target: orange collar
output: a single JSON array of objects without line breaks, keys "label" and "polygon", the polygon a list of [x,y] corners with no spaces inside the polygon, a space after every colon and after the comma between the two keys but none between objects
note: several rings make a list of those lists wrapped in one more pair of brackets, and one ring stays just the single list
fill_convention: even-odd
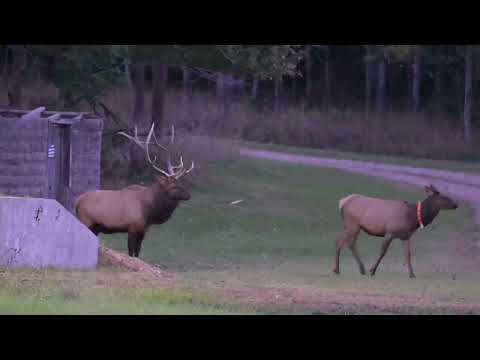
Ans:
[{"label": "orange collar", "polygon": [[422,204],[423,203],[419,202],[417,204],[417,212],[416,210],[417,216],[417,220],[419,224],[421,229],[425,228],[422,220],[421,211]]}]

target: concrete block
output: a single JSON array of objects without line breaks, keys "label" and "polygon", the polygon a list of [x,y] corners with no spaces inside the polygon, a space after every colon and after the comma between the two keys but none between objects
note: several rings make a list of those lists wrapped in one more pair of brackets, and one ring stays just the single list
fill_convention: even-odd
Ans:
[{"label": "concrete block", "polygon": [[29,267],[40,268],[48,266],[65,269],[91,269],[96,267],[98,258],[98,249],[99,245],[98,238],[91,232],[60,204],[56,200],[39,198],[27,198],[0,196],[0,266],[13,267]]}]

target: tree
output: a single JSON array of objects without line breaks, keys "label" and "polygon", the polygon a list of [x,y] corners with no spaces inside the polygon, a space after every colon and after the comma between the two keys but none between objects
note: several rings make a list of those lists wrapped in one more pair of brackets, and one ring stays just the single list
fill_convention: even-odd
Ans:
[{"label": "tree", "polygon": [[377,113],[383,114],[386,110],[386,101],[387,69],[387,55],[385,50],[382,45],[377,45],[377,50],[379,54],[378,57],[378,62],[377,66],[378,72],[378,76],[376,94],[377,98],[376,99],[376,107]]},{"label": "tree", "polygon": [[27,45],[1,45],[0,56],[0,78],[2,81],[7,92],[8,100],[8,104],[10,107],[19,108],[23,106],[23,99],[22,92],[23,88],[31,78],[32,72],[32,64],[33,62],[32,55]]},{"label": "tree", "polygon": [[473,77],[473,49],[472,45],[465,45],[465,88],[464,111],[464,134],[465,140],[469,146],[471,143],[471,129],[472,107],[472,103],[473,93],[472,89]]},{"label": "tree", "polygon": [[438,45],[430,47],[433,54],[434,76],[434,92],[433,96],[434,108],[436,112],[440,112],[442,109],[442,104],[444,89],[445,85],[444,85],[446,73],[446,67],[448,64],[448,58],[445,53],[446,45]]},{"label": "tree", "polygon": [[252,82],[251,95],[251,100],[256,100],[258,95],[258,93],[259,81],[258,76],[253,76]]},{"label": "tree", "polygon": [[325,46],[325,66],[324,99],[324,109],[328,111],[330,109],[331,101],[331,81],[330,60],[330,46]]},{"label": "tree", "polygon": [[374,88],[373,83],[373,71],[374,59],[375,59],[372,45],[365,45],[365,53],[366,51],[365,58],[365,110],[366,118],[369,119],[370,110],[372,102],[372,93]]},{"label": "tree", "polygon": [[277,112],[280,110],[280,101],[282,84],[282,80],[280,76],[279,76],[274,79],[274,111]]},{"label": "tree", "polygon": [[412,94],[413,104],[413,112],[416,113],[419,111],[420,107],[421,86],[422,80],[422,49],[421,45],[416,45],[414,48],[413,74]]},{"label": "tree", "polygon": [[168,67],[166,64],[156,61],[154,61],[152,65],[152,78],[153,82],[152,91],[152,114],[151,123],[155,123],[155,127],[160,135],[162,134],[165,126],[164,118],[164,114],[165,100],[168,78]]},{"label": "tree", "polygon": [[[134,105],[131,119],[131,123],[135,129],[141,133],[146,131],[147,129],[144,119],[145,119],[145,65],[141,63],[138,63],[129,65],[129,72],[131,85],[131,89],[133,93],[134,100],[133,105]],[[140,164],[143,164],[144,155],[138,147],[134,146],[129,146],[130,160],[129,167],[134,174],[141,170]]]},{"label": "tree", "polygon": [[[228,101],[226,93],[229,89],[231,81],[225,78],[228,74],[249,74],[264,78],[276,78],[288,74],[295,74],[297,64],[302,57],[299,45],[147,45],[120,45],[119,47],[132,63],[139,62],[156,62],[156,72],[162,72],[160,66],[187,67],[200,70],[199,73],[215,82],[217,86],[217,92],[220,103],[226,114]],[[153,87],[156,92],[152,97],[155,101],[152,105],[152,117],[158,124],[155,131],[161,134],[163,129],[163,104],[166,76],[161,76],[157,79],[164,82]],[[220,73],[225,75],[215,77],[214,72]]]},{"label": "tree", "polygon": [[59,90],[65,108],[73,109],[84,101],[94,109],[101,97],[109,90],[125,80],[121,70],[124,65],[123,59],[116,52],[114,46],[102,45],[26,45],[32,59],[30,69],[39,73],[42,78],[53,83]]},{"label": "tree", "polygon": [[184,67],[182,71],[182,76],[183,94],[185,99],[189,97],[191,94],[191,88],[190,84],[192,79],[192,72],[190,68],[186,67]]},{"label": "tree", "polygon": [[305,48],[305,56],[304,54],[305,60],[305,84],[306,82],[305,90],[306,102],[308,106],[311,106],[312,102],[312,68],[313,62],[312,55],[313,57],[312,51],[313,53],[312,45],[306,45]]}]

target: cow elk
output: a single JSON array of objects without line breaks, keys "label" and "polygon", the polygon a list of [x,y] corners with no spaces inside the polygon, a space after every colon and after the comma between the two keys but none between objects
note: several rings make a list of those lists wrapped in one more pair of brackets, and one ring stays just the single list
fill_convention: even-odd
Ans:
[{"label": "cow elk", "polygon": [[[166,222],[171,216],[181,201],[186,201],[190,199],[190,194],[182,185],[180,179],[194,170],[194,162],[187,171],[183,165],[183,160],[181,156],[179,166],[172,166],[169,150],[159,143],[154,134],[154,123],[151,127],[145,143],[139,140],[136,129],[133,137],[123,132],[118,133],[132,141],[145,151],[148,162],[158,174],[154,183],[149,186],[132,185],[117,191],[103,190],[91,191],[83,194],[76,200],[75,209],[78,219],[96,235],[100,233],[108,234],[121,233],[128,233],[128,254],[132,257],[138,257],[140,253],[142,242],[146,233],[150,226]],[[167,153],[167,169],[163,170],[154,163],[157,158],[151,159],[149,147],[151,143]],[[171,143],[174,141],[174,132],[172,131]],[[151,142],[153,136],[154,142]]]},{"label": "cow elk", "polygon": [[415,277],[411,262],[411,247],[410,240],[415,231],[428,225],[434,220],[441,210],[457,209],[458,205],[451,199],[441,194],[433,185],[425,187],[428,197],[424,200],[415,204],[402,201],[386,200],[353,194],[341,199],[339,203],[339,208],[343,221],[344,232],[337,238],[336,247],[334,273],[340,274],[339,265],[340,253],[343,246],[347,244],[352,252],[357,263],[361,274],[365,275],[365,268],[359,256],[356,246],[356,240],[362,230],[369,235],[384,238],[380,254],[374,265],[370,270],[370,274],[374,276],[378,266],[385,255],[393,239],[399,239],[403,242],[405,261],[408,266],[410,279]]}]

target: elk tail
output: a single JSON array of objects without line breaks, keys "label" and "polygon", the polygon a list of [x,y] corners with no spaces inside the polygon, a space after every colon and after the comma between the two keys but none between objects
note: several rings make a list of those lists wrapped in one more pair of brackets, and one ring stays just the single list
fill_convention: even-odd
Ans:
[{"label": "elk tail", "polygon": [[340,198],[339,205],[339,211],[343,219],[343,213],[344,207],[346,204],[352,197],[357,196],[356,194],[352,194],[350,195],[345,197],[341,199]]}]

